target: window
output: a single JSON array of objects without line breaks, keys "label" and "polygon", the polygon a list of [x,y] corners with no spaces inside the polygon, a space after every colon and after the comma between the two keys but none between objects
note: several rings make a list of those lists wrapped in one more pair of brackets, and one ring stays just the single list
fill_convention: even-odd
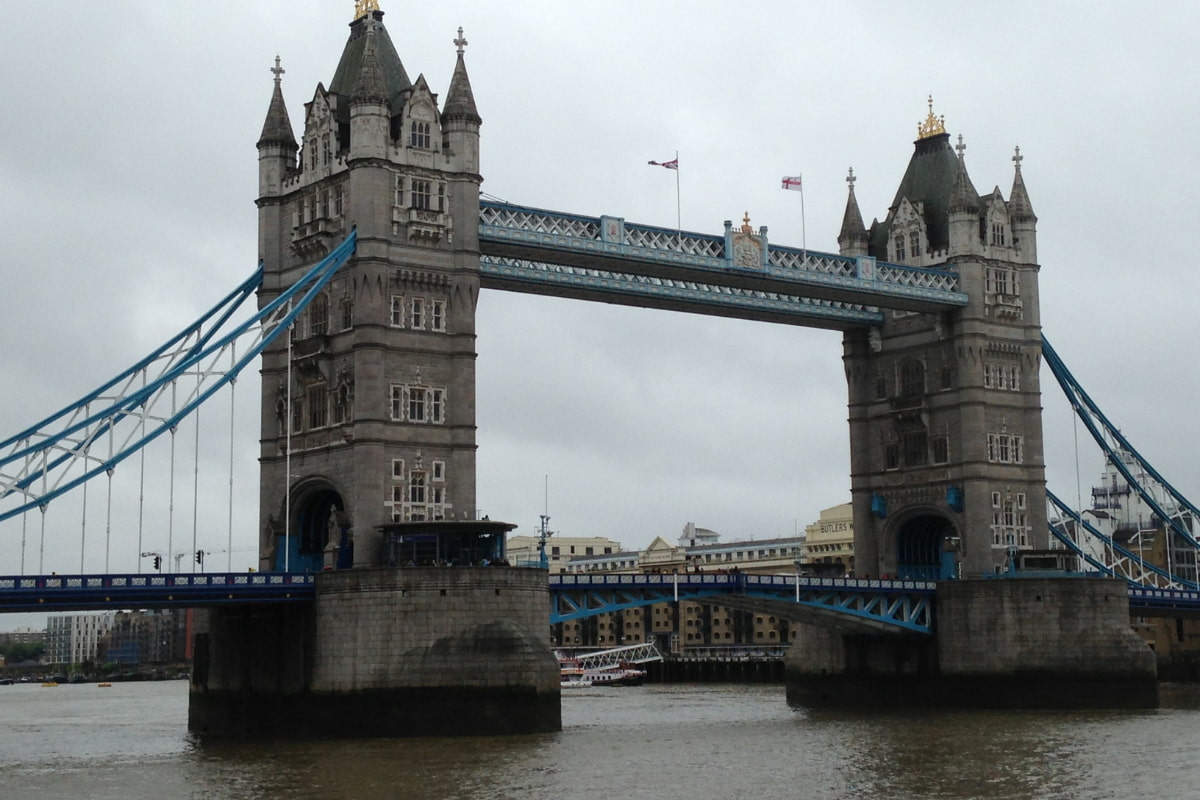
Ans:
[{"label": "window", "polygon": [[322,165],[330,165],[332,158],[330,140],[330,136],[327,132],[323,137],[322,144]]},{"label": "window", "polygon": [[429,149],[431,146],[431,126],[429,122],[425,122],[413,120],[410,126],[410,147],[424,149]]},{"label": "window", "polygon": [[905,241],[902,233],[896,236],[894,242],[895,258],[898,262],[906,259],[905,246]]},{"label": "window", "polygon": [[924,366],[918,359],[908,359],[901,365],[901,397],[906,400],[919,399],[924,393]]},{"label": "window", "polygon": [[909,234],[909,250],[913,258],[916,258],[920,252],[920,234],[914,231]]},{"label": "window", "polygon": [[323,294],[319,294],[312,302],[309,308],[309,336],[322,336],[328,332],[329,322],[329,305],[328,298]]},{"label": "window", "polygon": [[408,390],[408,414],[407,419],[411,422],[425,422],[426,400],[426,393],[423,387],[410,387]]},{"label": "window", "polygon": [[887,378],[881,374],[876,377],[875,390],[876,398],[881,400],[887,398]]},{"label": "window", "polygon": [[943,364],[940,369],[940,384],[942,389],[951,389],[953,386],[953,368],[948,364]]},{"label": "window", "polygon": [[423,330],[425,326],[425,302],[424,298],[418,297],[414,297],[411,301],[410,317],[409,318],[410,327],[415,330]]},{"label": "window", "polygon": [[431,181],[423,179],[413,179],[411,183],[411,207],[415,209],[428,210],[431,208],[431,193],[432,185]]},{"label": "window", "polygon": [[340,327],[342,331],[350,330],[353,325],[353,301],[348,298],[344,298],[340,304]]},{"label": "window", "polygon": [[1005,246],[1006,242],[1006,229],[1004,224],[1000,223],[993,223],[991,226],[991,244],[994,246]]},{"label": "window", "polygon": [[403,459],[392,459],[392,477],[398,480],[402,480],[404,475],[404,465],[405,463]]},{"label": "window", "polygon": [[391,327],[403,327],[404,323],[404,299],[403,295],[394,295],[391,297],[390,320]]},{"label": "window", "polygon": [[334,199],[334,215],[339,218],[343,213],[344,193],[343,187],[339,185],[335,190]]},{"label": "window", "polygon": [[1019,464],[1023,463],[1023,436],[1004,433],[988,433],[987,438],[988,461],[994,463],[1002,463]]},{"label": "window", "polygon": [[949,462],[949,443],[948,436],[938,436],[932,437],[930,441],[932,452],[932,459],[934,464],[945,464]]},{"label": "window", "polygon": [[1025,508],[1025,494],[1017,493],[1015,497],[1010,493],[1003,496],[998,492],[992,492],[993,503],[992,524],[993,547],[1028,547],[1029,543],[1030,528]]},{"label": "window", "polygon": [[445,300],[434,300],[430,302],[430,329],[437,332],[445,332],[446,328]]},{"label": "window", "polygon": [[308,429],[314,429],[324,427],[328,424],[328,413],[326,389],[325,384],[319,384],[309,388],[307,394],[308,416]]},{"label": "window", "polygon": [[432,480],[437,481],[441,481],[445,479],[445,462],[441,461],[434,461],[432,464]]},{"label": "window", "polygon": [[401,176],[396,176],[395,204],[397,206],[401,206],[405,205],[404,200],[404,178]]},{"label": "window", "polygon": [[330,215],[330,195],[328,191],[329,190],[321,191],[318,209],[320,218],[328,218]]},{"label": "window", "polygon": [[924,431],[905,433],[903,437],[904,461],[905,466],[917,466],[924,465],[927,461],[927,439]]},{"label": "window", "polygon": [[884,445],[884,468],[887,470],[894,470],[899,468],[900,464],[900,451],[898,442],[889,442]]},{"label": "window", "polygon": [[406,391],[406,387],[395,385],[391,387],[391,420],[400,421],[404,419],[404,400]]},{"label": "window", "polygon": [[414,470],[409,473],[408,494],[408,502],[411,504],[423,505],[426,501],[426,474],[424,471]]},{"label": "window", "polygon": [[985,388],[1007,391],[1020,391],[1020,366],[1015,364],[1002,364],[984,363],[984,384]]},{"label": "window", "polygon": [[436,424],[441,424],[444,420],[444,390],[435,388],[428,390],[427,396],[429,409],[429,422]]},{"label": "window", "polygon": [[985,287],[985,293],[1006,296],[1015,296],[1019,294],[1019,283],[1017,274],[1014,270],[1003,268],[988,268],[986,272]]},{"label": "window", "polygon": [[293,397],[292,403],[291,432],[299,432],[303,430],[304,416],[303,410],[304,404],[302,398],[298,397]]}]

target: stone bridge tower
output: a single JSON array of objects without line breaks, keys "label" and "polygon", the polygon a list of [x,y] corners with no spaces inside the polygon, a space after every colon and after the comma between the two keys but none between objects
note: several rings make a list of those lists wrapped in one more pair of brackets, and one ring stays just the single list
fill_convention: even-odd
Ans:
[{"label": "stone bridge tower", "polygon": [[478,295],[479,117],[464,62],[465,40],[459,30],[457,60],[442,104],[422,74],[412,82],[389,36],[375,1],[359,2],[347,42],[329,86],[319,85],[305,107],[303,137],[295,139],[282,94],[278,58],[274,92],[259,142],[259,252],[266,269],[259,305],[269,302],[336,246],[352,230],[357,230],[357,253],[296,321],[290,343],[280,342],[264,353],[262,375],[260,533],[261,567],[297,571],[384,563],[382,525],[398,522],[473,518],[475,511],[475,306]]},{"label": "stone bridge tower", "polygon": [[1012,550],[1048,546],[1039,373],[1041,347],[1035,217],[1022,179],[1019,148],[1012,188],[1007,202],[998,187],[981,197],[968,177],[961,135],[953,149],[942,119],[934,116],[931,102],[928,117],[920,126],[912,157],[885,219],[865,227],[854,195],[853,174],[839,245],[843,255],[872,256],[890,263],[955,270],[971,302],[964,308],[935,315],[888,310],[883,326],[844,334],[844,361],[848,383],[856,573],[913,577],[977,576],[1002,569]]}]

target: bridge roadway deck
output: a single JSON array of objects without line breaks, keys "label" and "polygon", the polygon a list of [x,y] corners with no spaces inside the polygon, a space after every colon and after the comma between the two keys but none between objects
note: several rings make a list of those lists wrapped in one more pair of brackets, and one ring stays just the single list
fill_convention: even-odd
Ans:
[{"label": "bridge roadway deck", "polygon": [[[677,600],[697,599],[829,625],[879,631],[927,633],[932,623],[935,582],[805,578],[792,575],[761,575],[702,573],[661,575],[608,574],[592,575],[552,575],[548,579],[552,602],[551,623]],[[0,613],[40,611],[105,610],[201,607],[250,603],[311,602],[316,596],[316,575],[309,573],[257,573],[139,574],[18,576],[0,576]],[[1130,612],[1136,616],[1200,618],[1200,591],[1129,586]]]}]

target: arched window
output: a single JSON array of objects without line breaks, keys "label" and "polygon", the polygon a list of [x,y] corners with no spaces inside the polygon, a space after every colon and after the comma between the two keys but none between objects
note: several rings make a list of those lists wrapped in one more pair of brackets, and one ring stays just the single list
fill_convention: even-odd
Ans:
[{"label": "arched window", "polygon": [[909,236],[909,250],[913,258],[916,258],[919,254],[921,249],[920,246],[920,234],[914,230]]},{"label": "arched window", "polygon": [[316,336],[328,334],[329,322],[329,307],[328,298],[323,294],[319,294],[312,302],[309,309],[309,336]]},{"label": "arched window", "polygon": [[897,262],[902,261],[906,259],[905,242],[903,234],[896,235],[894,242],[895,258]]}]

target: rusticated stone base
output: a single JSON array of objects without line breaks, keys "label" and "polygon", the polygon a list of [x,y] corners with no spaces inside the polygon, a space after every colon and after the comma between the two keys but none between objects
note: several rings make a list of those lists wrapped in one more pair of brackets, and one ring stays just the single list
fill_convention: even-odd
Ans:
[{"label": "rusticated stone base", "polygon": [[802,625],[787,657],[785,674],[788,702],[793,706],[881,708],[931,706],[973,708],[1146,708],[1158,705],[1158,686],[1154,654],[1129,627],[1127,589],[1121,580],[1050,578],[1042,579],[950,581],[938,585],[935,635],[926,637],[846,634]]},{"label": "rusticated stone base", "polygon": [[245,606],[209,610],[197,624],[188,728],[198,735],[216,737],[265,736],[296,738],[522,734],[561,730],[559,666],[548,646],[549,603],[545,571],[487,566],[483,568],[443,568],[359,569],[324,573],[318,577],[316,601],[311,605]]}]

